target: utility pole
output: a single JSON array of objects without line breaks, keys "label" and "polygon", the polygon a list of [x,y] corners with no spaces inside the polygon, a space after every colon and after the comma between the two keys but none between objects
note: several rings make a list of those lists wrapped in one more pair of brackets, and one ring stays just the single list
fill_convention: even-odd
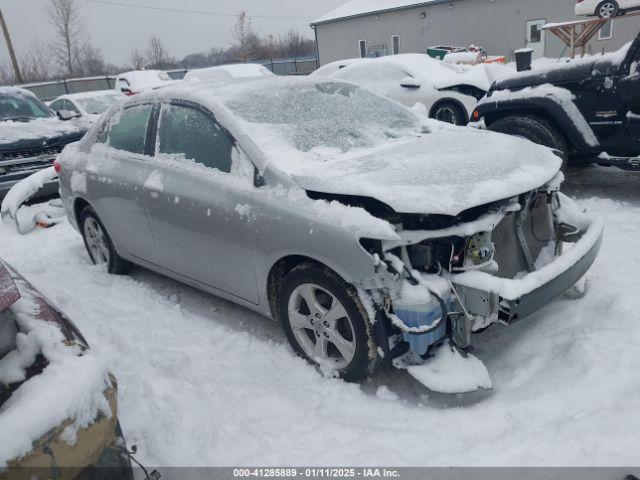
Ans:
[{"label": "utility pole", "polygon": [[17,60],[15,54],[13,47],[8,29],[3,15],[0,8],[0,22],[4,35],[6,43],[13,67],[17,83],[19,84],[22,83],[22,78]]}]

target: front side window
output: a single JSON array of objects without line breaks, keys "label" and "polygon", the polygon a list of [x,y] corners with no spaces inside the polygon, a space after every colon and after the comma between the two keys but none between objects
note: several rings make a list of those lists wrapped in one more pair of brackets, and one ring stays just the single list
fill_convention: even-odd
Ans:
[{"label": "front side window", "polygon": [[220,127],[210,115],[199,109],[190,106],[170,104],[164,106],[160,120],[158,136],[159,141],[158,152],[162,154],[179,155],[216,170],[227,173],[231,172],[233,142],[229,135]]},{"label": "front side window", "polygon": [[63,100],[57,100],[50,104],[50,108],[55,112],[64,110],[63,105]]},{"label": "front side window", "polygon": [[65,100],[64,106],[64,110],[72,112],[78,114],[80,114],[79,110],[77,108],[74,104],[74,103],[68,100]]},{"label": "front side window", "polygon": [[115,114],[110,123],[107,138],[108,145],[115,149],[126,151],[137,154],[145,154],[145,142],[149,121],[153,107],[153,105],[149,104],[130,107]]}]

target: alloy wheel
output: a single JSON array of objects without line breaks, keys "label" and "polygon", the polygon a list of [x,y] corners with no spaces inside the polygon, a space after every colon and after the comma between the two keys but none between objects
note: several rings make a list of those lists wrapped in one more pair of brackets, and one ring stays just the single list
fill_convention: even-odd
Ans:
[{"label": "alloy wheel", "polygon": [[602,4],[601,4],[599,8],[599,16],[602,18],[612,18],[615,13],[617,9],[615,4],[611,2],[606,2]]},{"label": "alloy wheel", "polygon": [[295,338],[297,342],[308,357],[321,365],[328,364],[338,369],[343,368],[350,364],[355,355],[356,349],[355,331],[351,320],[344,306],[335,296],[325,289],[313,283],[304,283],[294,289],[289,298],[288,307],[288,320]]},{"label": "alloy wheel", "polygon": [[110,260],[110,253],[105,234],[100,224],[94,219],[94,218],[88,217],[84,223],[84,234],[89,252],[95,265],[108,265]]}]

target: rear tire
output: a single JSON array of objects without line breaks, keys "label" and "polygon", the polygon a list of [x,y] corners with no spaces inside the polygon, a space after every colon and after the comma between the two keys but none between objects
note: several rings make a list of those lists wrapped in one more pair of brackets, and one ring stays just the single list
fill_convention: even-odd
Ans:
[{"label": "rear tire", "polygon": [[122,275],[128,273],[134,265],[120,257],[113,246],[113,243],[104,226],[95,211],[88,205],[81,212],[79,218],[79,227],[88,253],[91,260],[94,265],[104,265],[110,274]]},{"label": "rear tire", "polygon": [[596,15],[600,18],[613,18],[619,15],[620,11],[618,3],[614,0],[605,0],[598,5],[596,9]]},{"label": "rear tire", "polygon": [[535,116],[521,115],[513,115],[498,120],[489,126],[490,130],[527,139],[537,144],[553,148],[563,161],[563,169],[566,164],[569,156],[569,148],[562,134],[549,122],[546,119]]},{"label": "rear tire", "polygon": [[449,101],[445,101],[436,105],[433,109],[431,114],[431,118],[448,123],[460,126],[464,126],[468,124],[469,120],[464,110],[460,106],[453,102]]},{"label": "rear tire", "polygon": [[317,367],[324,374],[336,374],[347,382],[361,382],[374,370],[378,357],[370,319],[354,287],[346,282],[330,269],[311,263],[304,263],[294,268],[284,276],[278,295],[277,306],[278,318],[293,349],[298,355]]}]

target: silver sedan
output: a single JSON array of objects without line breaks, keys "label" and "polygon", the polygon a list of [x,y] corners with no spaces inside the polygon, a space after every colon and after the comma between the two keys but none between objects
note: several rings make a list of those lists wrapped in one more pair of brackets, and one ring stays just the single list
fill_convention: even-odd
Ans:
[{"label": "silver sedan", "polygon": [[560,161],[552,151],[514,137],[447,125],[352,84],[323,79],[271,78],[175,86],[136,96],[108,111],[80,143],[66,149],[58,160],[60,191],[70,222],[82,233],[91,261],[121,275],[137,264],[245,306],[281,322],[294,351],[325,372],[332,372],[351,382],[364,379],[376,365],[398,359],[415,365],[446,339],[462,351],[470,346],[472,332],[498,321],[508,323],[522,318],[576,284],[588,270],[600,247],[602,224],[587,217],[558,191],[561,182]]}]

